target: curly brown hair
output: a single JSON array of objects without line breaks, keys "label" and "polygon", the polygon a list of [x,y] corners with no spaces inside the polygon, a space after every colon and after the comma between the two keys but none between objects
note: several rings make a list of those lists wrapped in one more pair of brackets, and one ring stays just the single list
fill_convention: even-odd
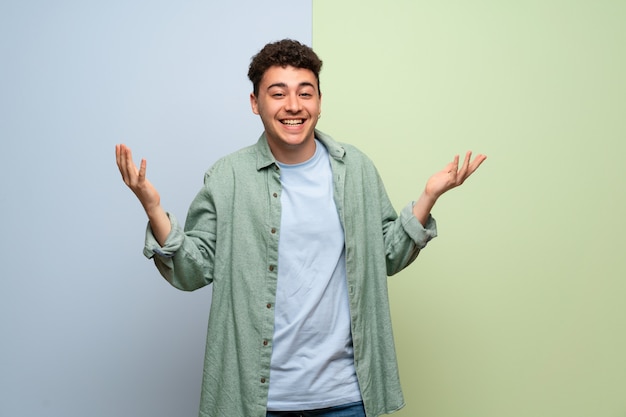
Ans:
[{"label": "curly brown hair", "polygon": [[275,66],[287,67],[288,66],[311,70],[317,79],[318,87],[318,92],[322,93],[319,88],[319,75],[322,66],[322,62],[312,48],[292,39],[284,39],[279,41],[267,44],[251,59],[251,63],[249,67],[248,76],[253,85],[253,94],[257,96],[260,83],[264,74],[270,67]]}]

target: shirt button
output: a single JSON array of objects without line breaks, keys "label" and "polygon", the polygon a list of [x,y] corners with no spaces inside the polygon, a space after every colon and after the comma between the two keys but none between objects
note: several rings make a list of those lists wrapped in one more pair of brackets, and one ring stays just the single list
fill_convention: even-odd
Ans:
[{"label": "shirt button", "polygon": [[269,303],[265,306],[269,309],[271,309],[272,306],[271,303]]},{"label": "shirt button", "polygon": [[272,264],[271,266],[270,264],[269,269],[270,272],[274,270],[274,266]]},{"label": "shirt button", "polygon": [[271,228],[271,233],[274,234],[276,233],[276,229],[275,228]]},{"label": "shirt button", "polygon": [[266,340],[263,341],[263,346],[267,346],[268,345],[268,341]]},{"label": "shirt button", "polygon": [[273,197],[276,198],[277,198],[278,194],[277,196],[277,193],[273,193]]},{"label": "shirt button", "polygon": [[262,382],[263,384],[267,381],[266,380],[265,378],[261,378],[260,382],[261,380],[261,384]]}]

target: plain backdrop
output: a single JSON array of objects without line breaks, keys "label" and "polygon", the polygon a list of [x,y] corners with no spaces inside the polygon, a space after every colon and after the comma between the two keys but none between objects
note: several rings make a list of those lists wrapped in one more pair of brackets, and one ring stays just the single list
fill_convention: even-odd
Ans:
[{"label": "plain backdrop", "polygon": [[133,194],[124,185],[115,164],[114,145],[123,142],[132,147],[137,161],[144,156],[148,161],[148,176],[161,193],[164,206],[183,221],[189,204],[201,186],[204,172],[219,157],[257,140],[263,126],[250,110],[247,71],[250,58],[267,42],[289,37],[311,43],[311,2],[237,0],[232,2],[184,1],[72,1],[2,0],[0,6],[0,212],[3,222],[0,255],[2,286],[0,290],[0,415],[27,417],[90,417],[197,416],[207,322],[211,292],[209,287],[189,294],[171,288],[142,253],[146,217]]},{"label": "plain backdrop", "polygon": [[319,127],[338,139],[354,143],[374,159],[397,210],[420,194],[427,178],[458,154],[470,150],[487,154],[489,158],[462,187],[443,196],[433,210],[440,232],[410,268],[389,279],[391,304],[403,386],[407,405],[397,417],[626,417],[626,168],[626,3],[622,0],[442,0],[437,2],[422,0],[316,0],[313,5],[313,43],[326,65],[322,74],[323,114]]}]

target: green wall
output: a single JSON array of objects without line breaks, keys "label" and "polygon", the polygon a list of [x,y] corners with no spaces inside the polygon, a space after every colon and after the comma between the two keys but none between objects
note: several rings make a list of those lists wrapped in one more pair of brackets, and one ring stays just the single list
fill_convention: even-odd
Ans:
[{"label": "green wall", "polygon": [[356,144],[373,158],[398,209],[419,195],[428,176],[468,149],[488,155],[488,160],[466,184],[444,196],[433,211],[439,225],[439,235],[411,267],[389,281],[401,375],[407,404],[398,417],[626,417],[626,169],[623,161],[626,153],[626,0],[567,1],[394,1],[317,0],[313,2],[313,46],[325,62],[322,73],[323,115],[319,127],[341,140]]}]

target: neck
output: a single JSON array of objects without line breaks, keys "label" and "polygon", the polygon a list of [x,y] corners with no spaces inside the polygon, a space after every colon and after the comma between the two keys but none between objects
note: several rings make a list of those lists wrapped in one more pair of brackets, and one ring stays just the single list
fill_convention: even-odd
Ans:
[{"label": "neck", "polygon": [[285,144],[279,145],[268,140],[269,147],[274,157],[278,162],[286,164],[298,164],[308,160],[314,156],[316,148],[314,137],[311,138],[303,143],[294,145],[289,145]]}]

